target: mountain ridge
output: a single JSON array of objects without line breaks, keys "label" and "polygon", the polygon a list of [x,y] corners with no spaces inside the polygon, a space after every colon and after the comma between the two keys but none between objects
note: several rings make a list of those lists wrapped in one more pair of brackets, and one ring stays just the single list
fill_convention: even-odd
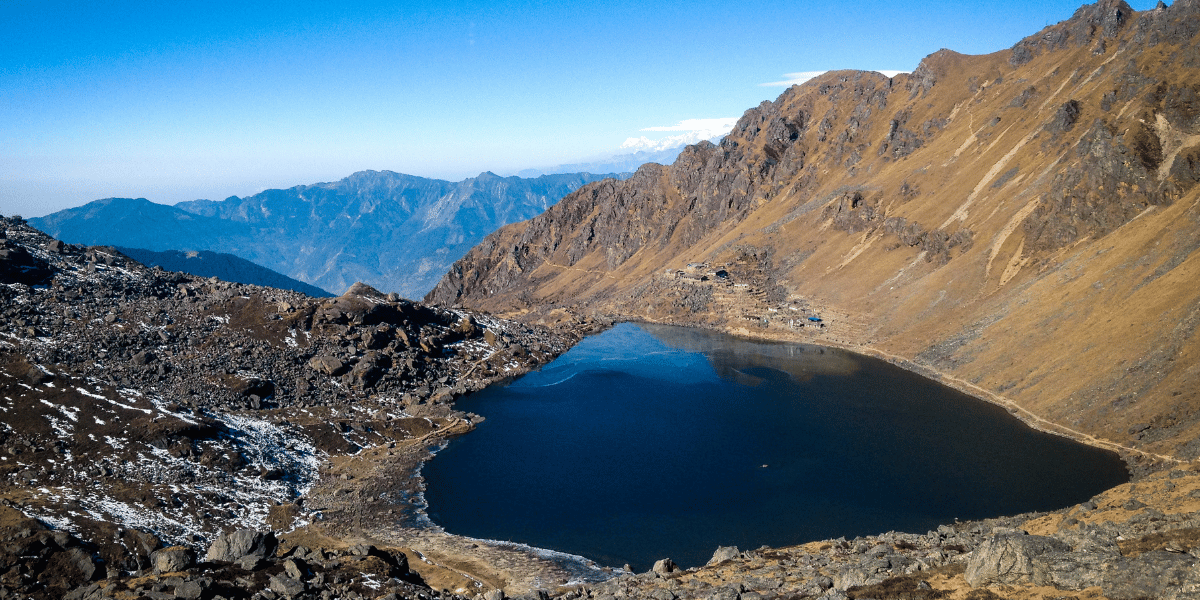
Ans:
[{"label": "mountain ridge", "polygon": [[[1190,459],[1200,456],[1195,327],[1200,321],[1200,292],[1189,277],[1199,267],[1200,229],[1196,223],[1200,158],[1200,7],[1190,0],[1138,13],[1123,2],[1103,0],[997,54],[970,56],[943,49],[927,57],[914,72],[890,78],[874,72],[829,72],[747,111],[720,145],[701,143],[685,149],[671,167],[646,165],[627,181],[592,183],[530,221],[504,227],[459,260],[425,300],[546,322],[569,315],[703,325],[758,337],[817,341],[896,357],[915,369],[963,382],[974,394],[1001,401],[1031,421],[1059,424],[1062,433],[1140,453]],[[822,328],[790,315],[821,315]]]},{"label": "mountain ridge", "polygon": [[293,279],[230,254],[219,253],[210,251],[167,251],[157,252],[138,248],[116,247],[118,251],[148,267],[159,267],[167,271],[183,272],[206,278],[215,277],[222,280],[236,283],[296,291],[312,297],[327,297],[332,295],[327,291]]},{"label": "mountain ridge", "polygon": [[582,173],[551,175],[530,179],[501,177],[489,172],[456,183],[385,171],[361,171],[338,181],[267,190],[245,198],[233,196],[221,201],[196,200],[170,206],[154,204],[144,199],[105,199],[29,221],[35,226],[70,243],[118,245],[157,251],[180,250],[208,250],[232,254],[306,283],[337,292],[359,280],[407,296],[422,296],[451,263],[484,235],[500,225],[534,216],[580,185],[608,176]]}]

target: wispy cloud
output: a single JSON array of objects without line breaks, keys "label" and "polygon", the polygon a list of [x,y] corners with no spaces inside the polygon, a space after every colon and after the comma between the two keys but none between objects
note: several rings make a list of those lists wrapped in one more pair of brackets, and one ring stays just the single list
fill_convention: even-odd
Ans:
[{"label": "wispy cloud", "polygon": [[785,79],[781,81],[762,83],[758,86],[765,87],[788,87],[792,85],[799,85],[828,71],[806,71],[804,72],[788,73],[784,75]]},{"label": "wispy cloud", "polygon": [[627,138],[621,146],[621,150],[646,151],[658,151],[694,143],[727,134],[737,122],[736,116],[727,118],[713,118],[685,119],[674,125],[646,127],[639,130],[645,132],[681,132],[676,135],[653,139],[645,135]]},{"label": "wispy cloud", "polygon": [[738,117],[731,117],[729,118],[685,119],[675,125],[667,126],[659,126],[643,128],[639,131],[667,132],[670,131],[715,131],[714,135],[726,133],[731,130],[736,123]]},{"label": "wispy cloud", "polygon": [[[829,71],[806,71],[802,72],[790,73],[784,74],[785,79],[780,81],[763,83],[759,84],[760,87],[788,87],[792,85],[798,85],[823,74]],[[875,70],[888,77],[893,77],[907,71],[883,70]]]}]

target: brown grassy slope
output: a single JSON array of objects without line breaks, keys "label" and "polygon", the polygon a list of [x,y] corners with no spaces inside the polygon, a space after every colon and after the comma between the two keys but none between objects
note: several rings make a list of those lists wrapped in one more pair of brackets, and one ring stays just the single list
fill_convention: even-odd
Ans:
[{"label": "brown grassy slope", "polygon": [[[978,386],[1050,421],[1127,446],[1189,458],[1200,457],[1200,350],[1194,336],[1199,317],[1200,213],[1200,2],[1183,0],[1168,8],[1136,13],[1123,3],[1104,0],[1004,51],[977,57],[942,50],[926,58],[914,73],[889,79],[877,73],[830,72],[747,112],[720,146],[704,143],[688,148],[671,167],[648,165],[629,181],[592,183],[533,220],[497,231],[456,264],[427,300],[511,314],[545,314],[559,307],[579,312],[711,325],[758,335],[809,336],[895,355]],[[831,317],[825,330],[795,329],[797,307]],[[726,268],[731,279],[699,281],[699,275]]]}]

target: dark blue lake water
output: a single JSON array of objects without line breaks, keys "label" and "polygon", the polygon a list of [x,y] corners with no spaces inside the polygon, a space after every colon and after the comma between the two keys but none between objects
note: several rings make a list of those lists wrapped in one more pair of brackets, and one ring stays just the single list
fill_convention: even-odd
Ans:
[{"label": "dark blue lake water", "polygon": [[584,341],[549,365],[505,387],[490,388],[460,400],[457,407],[487,417],[476,431],[454,440],[424,467],[429,517],[449,532],[479,538],[512,541],[579,555],[616,567],[629,562],[639,572],[665,556],[686,567],[705,563],[719,544],[749,549],[894,530],[923,533],[941,523],[1066,507],[1129,479],[1123,463],[1113,454],[1030,429],[1004,410],[878,360],[824,347],[749,341],[702,330],[623,324]]}]

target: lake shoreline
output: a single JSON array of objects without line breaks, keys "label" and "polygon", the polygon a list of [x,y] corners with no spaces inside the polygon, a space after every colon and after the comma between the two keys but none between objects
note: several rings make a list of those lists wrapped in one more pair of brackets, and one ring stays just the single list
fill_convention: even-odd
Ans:
[{"label": "lake shoreline", "polygon": [[1011,399],[906,357],[887,352],[872,345],[805,333],[755,330],[744,327],[698,323],[659,321],[643,317],[633,317],[612,321],[676,326],[708,330],[756,341],[805,344],[835,348],[878,359],[981,400],[1001,407],[1032,429],[1066,438],[1090,446],[1114,452],[1124,460],[1134,479],[1181,465],[1187,462],[1171,456],[1148,452],[1095,437],[1041,417],[1022,407]]},{"label": "lake shoreline", "polygon": [[[379,525],[359,530],[365,538],[400,546],[417,552],[415,566],[422,562],[433,570],[443,570],[457,574],[460,582],[474,585],[476,590],[505,589],[515,593],[570,584],[573,575],[555,561],[539,555],[539,549],[471,538],[448,533],[429,520],[423,506],[419,510],[429,525],[418,527],[400,527]],[[746,329],[682,323],[658,323],[649,319],[592,320],[590,335],[599,334],[620,322],[670,325],[710,330],[756,341],[808,344],[840,349],[881,360],[979,399],[1004,408],[1031,428],[1118,453],[1129,464],[1137,464],[1128,457],[1140,455],[1139,451],[1105,444],[1064,427],[1056,426],[1018,409],[1008,400],[909,360],[868,346],[806,336],[766,335]],[[383,470],[393,475],[384,477],[418,495],[426,485],[420,469],[434,456],[429,447],[471,431],[472,427],[426,441],[420,452],[406,452],[407,461]],[[578,558],[600,578],[622,575],[620,569],[596,565],[583,557]],[[322,477],[321,483],[331,483],[335,493],[343,481]],[[379,512],[381,517],[394,509],[394,505],[381,505]],[[393,476],[397,473],[409,473],[406,483]],[[455,581],[452,574],[443,580]],[[1139,473],[1130,469],[1136,480]]]}]

